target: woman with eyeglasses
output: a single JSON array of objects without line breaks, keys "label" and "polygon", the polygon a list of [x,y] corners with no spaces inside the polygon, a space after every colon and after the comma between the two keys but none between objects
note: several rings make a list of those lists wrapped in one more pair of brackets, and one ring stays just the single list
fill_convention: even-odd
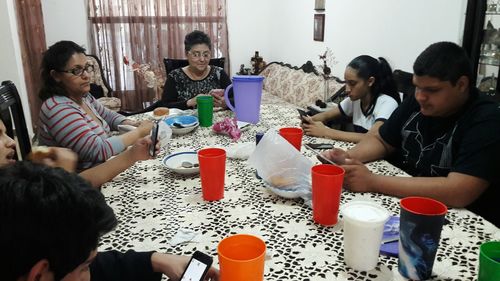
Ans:
[{"label": "woman with eyeglasses", "polygon": [[[144,121],[139,124],[135,121],[127,119],[123,116],[106,108],[95,99],[90,93],[90,74],[95,67],[88,62],[84,48],[71,41],[60,41],[48,48],[43,57],[41,69],[41,75],[43,86],[39,94],[43,102],[40,114],[39,140],[41,145],[64,147],[69,148],[78,154],[78,170],[83,170],[94,166],[123,151],[139,139],[149,134],[153,124],[149,121]],[[116,130],[119,124],[140,126],[135,129],[119,136],[110,136],[111,130]]]},{"label": "woman with eyeglasses", "polygon": [[214,99],[214,107],[219,107],[226,108],[225,102],[222,89],[224,89],[231,84],[231,80],[223,68],[215,66],[209,64],[212,52],[211,47],[211,41],[206,33],[196,30],[185,36],[184,44],[185,52],[189,65],[178,69],[172,70],[168,75],[161,100],[155,104],[154,108],[147,108],[150,110],[160,106],[172,108],[186,109],[196,107],[196,97],[200,95],[212,95]]}]

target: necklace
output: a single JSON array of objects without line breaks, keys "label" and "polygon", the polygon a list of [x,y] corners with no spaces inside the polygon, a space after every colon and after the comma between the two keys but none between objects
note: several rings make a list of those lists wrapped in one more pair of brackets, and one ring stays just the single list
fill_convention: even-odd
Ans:
[{"label": "necklace", "polygon": [[207,67],[203,72],[199,74],[191,70],[190,66],[187,67],[187,68],[189,76],[194,80],[201,80],[205,78],[208,74],[209,70],[209,66],[207,66]]}]

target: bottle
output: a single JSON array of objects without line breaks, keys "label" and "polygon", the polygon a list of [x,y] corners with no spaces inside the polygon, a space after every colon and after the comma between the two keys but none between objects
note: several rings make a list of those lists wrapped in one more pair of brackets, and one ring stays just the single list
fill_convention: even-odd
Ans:
[{"label": "bottle", "polygon": [[[264,134],[265,133],[259,132],[257,132],[256,135],[256,145],[258,145]],[[256,178],[258,179],[262,179],[258,174],[258,173],[259,172],[255,171]]]}]

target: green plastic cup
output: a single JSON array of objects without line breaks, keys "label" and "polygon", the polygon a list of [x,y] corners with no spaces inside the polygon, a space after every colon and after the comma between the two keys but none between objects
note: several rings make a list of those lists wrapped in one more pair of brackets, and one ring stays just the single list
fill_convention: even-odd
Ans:
[{"label": "green plastic cup", "polygon": [[198,117],[200,126],[205,127],[207,127],[212,126],[213,122],[213,97],[211,96],[198,96],[196,100],[197,100]]},{"label": "green plastic cup", "polygon": [[487,281],[500,280],[500,241],[492,241],[484,243],[480,246],[479,269],[479,274],[478,281]]}]

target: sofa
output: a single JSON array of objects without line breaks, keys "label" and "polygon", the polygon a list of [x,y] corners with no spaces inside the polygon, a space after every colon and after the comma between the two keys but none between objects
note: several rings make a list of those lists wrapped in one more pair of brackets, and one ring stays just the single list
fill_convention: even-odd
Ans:
[{"label": "sofa", "polygon": [[[263,84],[263,102],[270,102],[275,96],[297,106],[303,108],[315,103],[317,99],[325,100],[325,80],[321,74],[317,72],[312,63],[309,61],[299,68],[280,62],[271,62],[264,67],[259,74],[265,78]],[[331,77],[328,81],[328,92],[326,96],[330,97],[344,86],[343,81],[336,77]]]}]

